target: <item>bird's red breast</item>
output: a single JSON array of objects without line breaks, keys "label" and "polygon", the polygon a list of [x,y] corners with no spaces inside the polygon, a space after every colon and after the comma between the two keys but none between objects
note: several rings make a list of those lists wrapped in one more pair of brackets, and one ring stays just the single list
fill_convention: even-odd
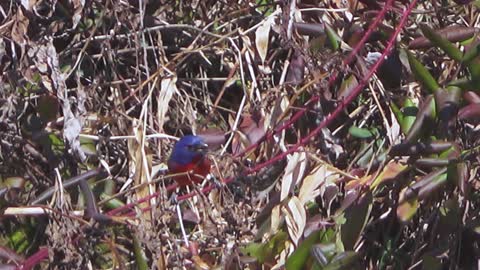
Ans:
[{"label": "bird's red breast", "polygon": [[191,185],[193,181],[193,183],[201,183],[205,176],[209,174],[211,166],[211,161],[206,157],[204,156],[187,164],[181,164],[172,160],[168,160],[168,165],[170,173],[173,174],[185,173],[189,172],[191,173],[174,176],[173,178],[179,186],[184,186]]},{"label": "bird's red breast", "polygon": [[204,143],[202,138],[194,135],[186,135],[181,138],[174,146],[168,162],[169,170],[171,174],[185,173],[181,175],[174,176],[174,180],[178,183],[179,187],[201,182],[206,175],[210,172],[211,163],[206,154],[208,145]]}]

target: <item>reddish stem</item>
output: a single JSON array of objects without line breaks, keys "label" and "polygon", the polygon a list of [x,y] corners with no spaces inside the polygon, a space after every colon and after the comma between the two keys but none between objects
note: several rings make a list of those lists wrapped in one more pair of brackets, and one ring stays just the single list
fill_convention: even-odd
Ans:
[{"label": "reddish stem", "polygon": [[[402,14],[402,17],[394,33],[388,41],[387,46],[379,59],[371,68],[366,76],[362,79],[354,90],[338,105],[334,111],[330,114],[312,131],[295,145],[286,151],[263,163],[261,163],[248,170],[249,174],[257,172],[261,169],[274,163],[284,158],[288,155],[298,150],[302,146],[306,144],[311,139],[318,134],[321,130],[323,128],[330,124],[345,108],[348,105],[360,94],[364,87],[383,62],[385,58],[390,52],[395,42],[396,37],[400,33],[408,18],[408,16],[411,12],[417,1],[418,0],[413,0]],[[178,197],[179,201],[195,196],[195,192]],[[202,190],[202,192],[209,192],[215,187],[209,186]],[[224,180],[224,183],[230,183],[235,178],[231,177]],[[389,6],[388,2],[385,7]],[[366,32],[371,34],[371,31]],[[379,16],[383,14],[382,11]]]},{"label": "reddish stem", "polygon": [[[393,0],[388,0],[385,4],[383,8],[378,14],[373,22],[369,27],[367,31],[359,42],[355,46],[344,61],[344,65],[348,65],[354,58],[363,47],[365,43],[371,35],[378,25],[383,19],[386,13],[390,8]],[[248,147],[238,154],[234,155],[234,157],[240,157],[244,155],[251,150],[257,147],[261,143],[272,138],[276,134],[280,132],[290,126],[300,118],[306,111],[305,109],[298,112],[286,123],[282,126],[268,133],[261,139]],[[332,86],[335,81],[337,77],[337,72],[333,72],[329,79],[328,84],[328,88]],[[320,98],[317,96],[312,96],[305,104],[311,105]]]},{"label": "reddish stem", "polygon": [[43,260],[48,257],[48,248],[46,247],[41,247],[37,252],[25,260],[21,267],[18,268],[21,270],[27,270],[31,269],[36,265],[38,264]]},{"label": "reddish stem", "polygon": [[[364,78],[359,83],[355,89],[338,105],[336,109],[323,120],[322,123],[294,146],[282,153],[267,161],[249,169],[248,173],[253,173],[284,158],[289,154],[293,153],[315,136],[325,127],[333,121],[344,109],[348,105],[359,95],[370,78],[376,71],[383,62],[393,46],[396,38],[405,24],[417,0],[413,0],[402,14],[402,18],[395,32],[390,39],[386,48],[379,59]],[[344,61],[345,64],[348,64],[358,52],[371,34],[373,30],[383,18],[391,4],[392,0],[388,0],[384,7],[359,43]],[[43,260],[48,257],[48,247],[42,247],[34,254],[27,259],[25,261],[20,269],[25,270],[30,269]],[[264,139],[270,139],[275,134],[286,128],[298,120],[306,111],[306,109],[298,112],[285,124],[271,132]],[[128,204],[120,208],[112,210],[107,214],[112,215],[132,206],[137,205],[159,195],[159,191],[153,194],[139,200],[137,202]],[[178,197],[179,201],[195,196],[195,193],[191,193]],[[257,146],[261,142],[257,142],[257,144],[246,149],[236,156],[241,156],[252,149]],[[329,80],[329,86],[333,85],[338,73],[333,73]],[[202,193],[207,193],[215,187],[211,185],[202,189]],[[231,177],[224,180],[224,183],[229,183],[235,178]],[[172,190],[176,188],[175,184],[166,188]],[[312,103],[317,97],[313,96],[308,102]]]},{"label": "reddish stem", "polygon": [[274,163],[284,158],[288,155],[298,150],[302,146],[306,144],[311,139],[318,134],[321,130],[323,128],[330,124],[345,108],[348,105],[359,95],[369,80],[385,60],[387,55],[389,54],[395,42],[397,35],[399,34],[407,20],[410,13],[417,0],[413,0],[403,14],[401,20],[394,33],[389,40],[385,49],[378,61],[373,65],[367,74],[344,100],[341,101],[334,111],[330,114],[312,131],[295,145],[286,151],[265,162],[259,164],[249,170],[249,173],[257,172],[261,169]]},{"label": "reddish stem", "polygon": [[[396,38],[402,29],[417,0],[413,0],[402,15],[402,18],[396,30],[389,40],[386,48],[377,62],[372,66],[367,75],[362,79],[354,90],[338,105],[336,109],[323,120],[315,129],[302,139],[295,145],[286,151],[263,163],[261,163],[248,170],[249,174],[257,172],[261,169],[274,163],[284,158],[289,154],[293,153],[315,136],[325,127],[331,123],[360,93],[370,78],[376,71],[383,62],[393,46]],[[355,47],[353,51],[348,55],[344,62],[346,64],[350,63],[372,33],[378,24],[383,18],[391,5],[392,0],[388,0],[382,10],[377,16],[369,28],[364,36]],[[271,131],[256,143],[251,145],[240,153],[233,157],[241,157],[247,152],[251,150],[267,139],[269,139],[298,120],[306,111],[306,109],[299,111],[286,123],[273,131]],[[158,192],[153,194],[139,200],[137,202],[128,204],[120,208],[114,209],[107,214],[112,215],[157,196]],[[329,78],[328,87],[332,86],[336,79],[338,73],[334,72]],[[177,198],[180,201],[187,199],[196,195],[195,191]],[[202,193],[207,193],[216,187],[209,185],[201,190]],[[312,104],[314,100],[318,100],[318,96],[312,96],[306,104]],[[233,176],[223,180],[226,185],[234,180]],[[174,184],[166,188],[172,190],[177,186]]]},{"label": "reddish stem", "polygon": [[364,44],[371,35],[373,31],[377,29],[378,24],[382,21],[387,12],[390,8],[393,1],[394,0],[388,0],[385,4],[383,8],[377,15],[375,19],[371,25],[369,27],[367,31],[360,40],[353,50],[352,50],[344,61],[344,64],[347,65],[356,57],[360,50],[361,49],[362,49]]},{"label": "reddish stem", "polygon": [[258,147],[258,145],[264,141],[269,140],[275,135],[283,130],[287,128],[297,121],[307,110],[307,108],[319,100],[319,96],[313,96],[305,103],[305,107],[301,109],[285,123],[281,126],[272,130],[268,131],[261,139],[254,143],[249,146],[239,153],[238,153],[232,156],[236,158],[240,157],[244,155],[248,152]]}]

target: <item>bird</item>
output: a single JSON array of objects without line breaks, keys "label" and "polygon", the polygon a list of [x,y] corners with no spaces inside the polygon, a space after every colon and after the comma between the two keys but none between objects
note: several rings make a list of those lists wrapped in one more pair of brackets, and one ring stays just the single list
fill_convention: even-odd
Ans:
[{"label": "bird", "polygon": [[208,146],[201,137],[193,135],[184,135],[174,146],[172,152],[167,162],[169,173],[171,174],[188,173],[175,176],[173,178],[180,187],[188,186],[202,182],[205,176],[210,173],[211,163],[206,154],[207,152]]}]

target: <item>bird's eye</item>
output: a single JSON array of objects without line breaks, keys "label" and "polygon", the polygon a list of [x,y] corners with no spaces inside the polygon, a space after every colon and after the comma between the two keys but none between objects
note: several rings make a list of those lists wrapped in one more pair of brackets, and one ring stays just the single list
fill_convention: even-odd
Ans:
[{"label": "bird's eye", "polygon": [[193,145],[187,145],[187,149],[190,151],[194,151],[195,150]]}]

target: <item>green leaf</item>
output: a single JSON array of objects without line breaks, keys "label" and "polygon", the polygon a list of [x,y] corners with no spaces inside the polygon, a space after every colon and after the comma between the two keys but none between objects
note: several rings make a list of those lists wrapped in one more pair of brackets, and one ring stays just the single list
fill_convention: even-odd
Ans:
[{"label": "green leaf", "polygon": [[334,51],[337,51],[340,47],[340,43],[342,40],[337,34],[334,30],[335,29],[331,28],[328,24],[325,24],[326,28],[326,33],[330,44]]},{"label": "green leaf", "polygon": [[287,259],[285,266],[287,270],[291,270],[304,269],[304,267],[310,254],[310,251],[313,245],[319,242],[321,238],[325,235],[326,231],[320,231],[313,233],[309,236],[302,242],[300,244],[297,248]]},{"label": "green leaf", "polygon": [[425,36],[426,37],[436,46],[440,48],[451,58],[459,62],[461,62],[463,57],[463,55],[461,51],[452,43],[447,39],[443,37],[427,25],[425,24],[420,24],[420,28]]},{"label": "green leaf", "polygon": [[59,138],[56,134],[52,133],[51,132],[48,136],[49,139],[51,144],[51,149],[55,154],[59,155],[63,154],[65,146],[63,140]]},{"label": "green leaf", "polygon": [[427,136],[431,133],[436,115],[436,111],[435,100],[433,96],[429,95],[423,103],[418,112],[415,120],[410,129],[406,137],[406,141],[411,143],[416,142],[419,138],[423,136]]},{"label": "green leaf", "polygon": [[337,255],[333,258],[331,263],[326,266],[323,270],[351,270],[354,263],[355,264],[360,259],[360,255],[357,253],[353,251],[347,251],[341,253]]},{"label": "green leaf", "polygon": [[460,78],[460,79],[450,81],[448,84],[448,86],[456,86],[462,89],[463,90],[470,90],[468,91],[475,90],[480,90],[480,79],[473,80],[473,79],[464,78]]},{"label": "green leaf", "polygon": [[480,44],[477,44],[473,46],[468,50],[467,50],[463,56],[462,61],[468,68],[471,74],[472,78],[472,80],[480,80]]},{"label": "green leaf", "polygon": [[251,243],[241,249],[243,253],[256,258],[259,263],[263,263],[274,260],[274,257],[282,252],[285,247],[285,243],[288,238],[287,232],[280,231],[272,237],[268,242],[264,243]]},{"label": "green leaf", "polygon": [[96,141],[92,139],[83,137],[81,137],[79,138],[82,150],[86,153],[85,154],[93,156],[97,154],[96,151]]},{"label": "green leaf", "polygon": [[401,123],[403,120],[404,116],[403,114],[399,108],[395,103],[391,102],[390,104],[390,108],[394,114],[398,122]]},{"label": "green leaf", "polygon": [[415,121],[416,117],[417,112],[418,114],[418,109],[417,107],[410,98],[407,98],[402,109],[403,117],[402,121],[400,123],[401,129],[404,134],[408,134],[408,133],[410,129],[413,125]]},{"label": "green leaf", "polygon": [[140,242],[134,234],[133,238],[134,252],[135,255],[136,269],[142,270],[146,270],[148,269],[148,265],[146,256],[144,251],[143,250],[141,245]]},{"label": "green leaf", "polygon": [[400,195],[400,203],[414,198],[418,198],[419,200],[423,199],[430,194],[427,192],[431,192],[446,182],[447,178],[447,168],[442,168],[434,171],[424,176],[419,179],[413,184],[408,187],[409,188],[404,189]]},{"label": "green leaf", "polygon": [[28,231],[26,226],[20,226],[22,227],[18,227],[18,229],[12,232],[9,236],[9,244],[11,248],[15,250],[15,252],[19,253],[23,253],[28,248],[30,244],[29,243]]},{"label": "green leaf", "polygon": [[372,132],[367,129],[363,128],[355,127],[357,126],[352,126],[349,128],[349,132],[353,137],[360,138],[370,138],[373,136]]},{"label": "green leaf", "polygon": [[117,198],[112,198],[111,196],[104,193],[102,193],[100,194],[100,198],[102,201],[106,200],[105,205],[106,208],[109,209],[114,209],[122,207],[126,204],[119,199]]},{"label": "green leaf", "polygon": [[479,56],[480,56],[480,44],[475,44],[477,45],[473,46],[466,51],[462,59],[462,62],[467,63],[473,60]]},{"label": "green leaf", "polygon": [[447,183],[447,174],[446,172],[439,175],[427,183],[421,188],[420,189],[418,193],[418,197],[421,201],[422,200],[433,194],[438,194],[437,191]]},{"label": "green leaf", "polygon": [[439,90],[440,86],[430,73],[420,61],[418,61],[412,53],[408,51],[406,51],[410,67],[415,76],[416,79],[420,81],[425,88],[431,93],[434,93],[438,88]]}]

